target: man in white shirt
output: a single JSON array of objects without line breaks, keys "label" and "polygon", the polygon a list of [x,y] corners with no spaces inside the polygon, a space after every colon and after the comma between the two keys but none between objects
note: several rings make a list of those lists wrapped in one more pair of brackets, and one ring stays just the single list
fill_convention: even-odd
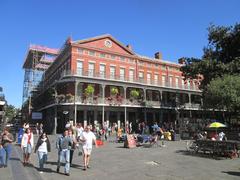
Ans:
[{"label": "man in white shirt", "polygon": [[93,140],[95,143],[95,145],[97,149],[96,137],[92,131],[90,129],[92,128],[89,126],[87,126],[80,137],[80,141],[84,142],[83,143],[83,155],[84,165],[84,169],[82,170],[86,170],[86,168],[90,168],[89,164],[90,156],[91,155]]}]

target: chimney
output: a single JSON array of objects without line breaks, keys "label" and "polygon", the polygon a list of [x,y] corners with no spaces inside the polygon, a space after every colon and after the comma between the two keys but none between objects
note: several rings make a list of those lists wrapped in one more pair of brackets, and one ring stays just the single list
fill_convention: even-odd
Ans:
[{"label": "chimney", "polygon": [[133,50],[131,45],[129,43],[126,47],[130,50],[132,51]]},{"label": "chimney", "polygon": [[160,52],[156,52],[155,55],[155,59],[157,59],[161,60],[162,58],[162,53]]}]

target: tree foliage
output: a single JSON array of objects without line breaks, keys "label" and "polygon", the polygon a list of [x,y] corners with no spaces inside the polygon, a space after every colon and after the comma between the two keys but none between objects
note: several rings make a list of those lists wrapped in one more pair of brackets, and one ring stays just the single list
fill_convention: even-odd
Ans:
[{"label": "tree foliage", "polygon": [[239,111],[240,107],[240,76],[234,75],[224,75],[223,77],[219,77],[211,81],[209,85],[208,85],[206,89],[207,93],[205,95],[205,99],[207,100],[204,105],[209,106],[218,109],[224,109],[228,111],[235,112]]},{"label": "tree foliage", "polygon": [[181,68],[182,71],[185,78],[195,79],[199,80],[201,85],[200,88],[204,90],[210,82],[212,80],[218,77],[222,77],[224,74],[228,74],[232,75],[236,74],[240,74],[240,24],[235,24],[237,25],[228,27],[211,25],[208,29],[209,34],[208,39],[209,43],[204,49],[204,53],[202,59],[192,58],[184,58],[186,65]]},{"label": "tree foliage", "polygon": [[200,84],[200,88],[203,90],[204,104],[209,107],[218,108],[218,109],[222,108],[226,109],[230,111],[237,111],[239,108],[239,87],[240,79],[239,81],[240,69],[240,24],[235,24],[237,25],[227,27],[211,25],[208,29],[208,44],[203,50],[203,55],[201,59],[193,58],[180,58],[185,61],[185,65],[181,69],[185,78],[198,79]]},{"label": "tree foliage", "polygon": [[5,117],[10,121],[11,121],[15,115],[16,115],[19,110],[12,105],[8,105],[6,106]]}]

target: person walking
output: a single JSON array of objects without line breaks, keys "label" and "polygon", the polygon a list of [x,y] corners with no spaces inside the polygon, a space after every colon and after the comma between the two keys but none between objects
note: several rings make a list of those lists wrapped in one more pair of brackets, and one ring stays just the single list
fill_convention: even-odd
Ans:
[{"label": "person walking", "polygon": [[71,129],[69,129],[68,132],[68,136],[71,138],[72,144],[70,147],[70,166],[72,166],[72,161],[75,148],[76,148],[77,142],[76,136],[73,134],[73,130]]},{"label": "person walking", "polygon": [[84,142],[83,143],[83,153],[84,169],[82,170],[86,170],[86,168],[90,168],[90,167],[89,163],[92,150],[92,145],[94,141],[95,143],[96,148],[98,147],[96,141],[96,137],[92,131],[91,132],[91,127],[89,126],[87,126],[85,130],[82,134],[80,138],[80,141]]},{"label": "person walking", "polygon": [[49,139],[46,133],[44,131],[44,133],[39,136],[41,137],[39,137],[36,145],[35,148],[34,152],[36,153],[36,151],[38,155],[39,165],[40,173],[43,173],[44,166],[44,162],[45,164],[47,160],[47,153],[51,151],[51,147]]},{"label": "person walking", "polygon": [[65,129],[63,134],[57,139],[56,143],[56,147],[58,150],[58,156],[57,171],[59,174],[61,163],[62,162],[64,162],[65,163],[64,170],[65,175],[70,176],[70,150],[73,143],[72,139],[70,138],[68,133],[68,129]]},{"label": "person walking", "polygon": [[21,143],[21,148],[23,151],[23,164],[24,166],[29,163],[30,163],[29,158],[30,160],[30,156],[34,145],[34,138],[33,134],[29,128],[28,127],[25,131],[25,133],[23,135]]},{"label": "person walking", "polygon": [[39,124],[40,123],[36,123],[35,130],[38,137],[39,135],[40,129]]},{"label": "person walking", "polygon": [[6,153],[5,155],[5,159],[4,166],[7,167],[8,165],[8,161],[9,161],[12,149],[12,143],[14,139],[12,134],[10,133],[8,128],[5,128],[2,135],[2,143],[1,141],[2,146],[4,149]]}]

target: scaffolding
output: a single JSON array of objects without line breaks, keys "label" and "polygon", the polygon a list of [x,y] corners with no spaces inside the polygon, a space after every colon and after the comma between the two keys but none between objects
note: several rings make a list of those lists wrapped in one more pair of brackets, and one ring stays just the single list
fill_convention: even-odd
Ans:
[{"label": "scaffolding", "polygon": [[32,105],[32,97],[34,93],[38,93],[43,88],[40,82],[43,80],[45,71],[47,70],[49,66],[53,63],[59,51],[58,49],[54,49],[43,46],[37,45],[30,45],[30,46],[27,53],[23,67],[25,71],[24,76],[23,91],[22,104],[22,110],[25,115],[24,119],[28,120],[29,115],[31,115]]}]

